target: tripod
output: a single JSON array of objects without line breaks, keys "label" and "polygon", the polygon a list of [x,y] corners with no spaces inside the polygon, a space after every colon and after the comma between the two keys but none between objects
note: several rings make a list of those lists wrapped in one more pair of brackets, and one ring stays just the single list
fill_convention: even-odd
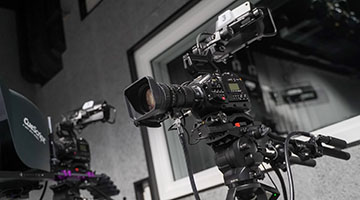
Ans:
[{"label": "tripod", "polygon": [[215,158],[216,164],[223,175],[225,184],[228,188],[226,200],[232,200],[236,198],[239,200],[248,200],[256,198],[258,200],[276,200],[280,194],[277,189],[258,182],[258,180],[264,179],[264,174],[259,167],[264,160],[263,154],[265,150],[265,144],[262,140],[266,141],[266,137],[270,129],[260,124],[253,121],[252,117],[245,113],[234,113],[228,116],[224,113],[220,112],[216,114],[207,116],[200,126],[195,128],[195,132],[201,133],[201,136],[207,138],[207,144],[211,146],[215,153]]},{"label": "tripod", "polygon": [[75,200],[83,200],[83,199],[80,195],[80,191],[77,185],[77,184],[69,182],[64,182],[64,183],[53,185],[49,187],[53,190],[54,195],[53,198],[53,200],[64,200],[68,199]]},{"label": "tripod", "polygon": [[258,180],[264,179],[264,174],[258,166],[263,162],[263,155],[258,151],[256,143],[253,142],[251,138],[246,136],[243,136],[233,142],[228,148],[219,149],[219,148],[214,149],[216,153],[216,163],[220,170],[224,176],[225,185],[229,188],[226,200],[231,200],[235,199],[235,197],[239,200],[246,200],[255,198],[259,200],[268,200],[267,192],[271,193],[271,199],[277,199],[279,195],[279,191],[269,186],[259,183]]}]

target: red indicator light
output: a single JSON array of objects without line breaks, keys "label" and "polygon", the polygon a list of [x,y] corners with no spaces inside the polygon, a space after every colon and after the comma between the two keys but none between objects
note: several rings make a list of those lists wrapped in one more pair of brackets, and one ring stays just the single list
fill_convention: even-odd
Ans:
[{"label": "red indicator light", "polygon": [[79,168],[75,168],[75,171],[78,172],[79,172]]},{"label": "red indicator light", "polygon": [[222,100],[226,100],[226,98],[224,97],[222,97]]},{"label": "red indicator light", "polygon": [[76,152],[72,153],[75,155],[78,153]]},{"label": "red indicator light", "polygon": [[236,122],[238,123],[235,123],[236,128],[237,127],[240,127],[240,123]]}]

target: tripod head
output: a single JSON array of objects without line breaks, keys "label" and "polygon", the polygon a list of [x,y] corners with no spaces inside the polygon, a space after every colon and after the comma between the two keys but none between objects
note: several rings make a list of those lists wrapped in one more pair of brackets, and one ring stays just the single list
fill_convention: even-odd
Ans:
[{"label": "tripod head", "polygon": [[277,189],[258,182],[265,178],[263,171],[259,167],[264,162],[266,147],[266,140],[271,129],[259,123],[254,121],[250,115],[246,113],[234,113],[229,116],[222,112],[218,112],[204,118],[204,120],[198,123],[192,133],[200,138],[206,139],[207,144],[211,146],[215,153],[215,158],[216,164],[223,175],[225,185],[229,188],[226,200],[231,200],[235,198],[242,199],[252,199],[255,197],[260,200],[267,199],[269,195],[273,199],[277,199],[280,194]]},{"label": "tripod head", "polygon": [[[249,200],[255,198],[259,200],[276,200],[280,195],[278,189],[258,182],[265,178],[264,173],[260,168],[261,163],[269,163],[273,169],[281,169],[284,171],[288,170],[285,163],[287,162],[285,152],[289,151],[296,155],[289,158],[291,163],[314,167],[317,163],[313,159],[326,155],[345,160],[350,159],[350,154],[339,149],[345,148],[347,144],[342,140],[328,136],[319,135],[315,136],[309,133],[303,132],[299,132],[303,135],[311,138],[307,141],[299,140],[289,140],[290,146],[288,149],[285,144],[286,139],[277,135],[269,128],[259,122],[254,121],[250,115],[246,113],[234,113],[228,116],[222,111],[204,117],[202,121],[198,122],[192,133],[198,139],[205,139],[208,145],[212,147],[215,153],[215,158],[216,164],[223,175],[225,185],[229,188],[226,200],[231,200],[236,198],[239,200]],[[330,148],[323,145],[332,146],[335,148]]]}]

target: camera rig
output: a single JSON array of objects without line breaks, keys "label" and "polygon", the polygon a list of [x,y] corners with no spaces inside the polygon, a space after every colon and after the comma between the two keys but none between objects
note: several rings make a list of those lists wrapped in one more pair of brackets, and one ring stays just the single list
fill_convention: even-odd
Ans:
[{"label": "camera rig", "polygon": [[86,189],[91,193],[94,199],[103,200],[111,199],[110,196],[117,195],[119,191],[107,175],[103,174],[97,174],[90,170],[90,153],[88,144],[85,140],[77,137],[77,133],[88,125],[98,121],[114,123],[115,109],[104,101],[96,103],[92,101],[85,103],[83,107],[72,112],[59,123],[56,130],[56,140],[51,129],[51,121],[47,124],[46,119],[35,105],[25,97],[1,84],[0,85],[0,154],[0,199],[20,199],[29,198],[29,191],[44,189],[40,199],[43,199],[47,186],[48,180],[54,180],[58,183],[50,188],[54,191],[54,200],[85,199],[80,197],[80,189]]},{"label": "camera rig", "polygon": [[89,124],[101,121],[102,122],[106,122],[112,124],[115,122],[115,117],[110,115],[115,114],[116,110],[110,105],[106,101],[96,102],[92,101],[88,101],[79,109],[73,111],[59,123],[57,124],[55,133],[58,139],[54,142],[52,150],[53,154],[52,163],[51,168],[56,171],[66,170],[70,170],[78,172],[86,172],[90,170],[90,150],[88,142],[84,139],[78,136],[84,128],[86,128]]},{"label": "camera rig", "polygon": [[[248,1],[233,10],[225,12],[219,16],[216,25],[216,29],[213,34],[205,33],[199,34],[196,40],[196,45],[192,48],[192,52],[185,54],[183,58],[185,70],[197,77],[192,81],[186,82],[181,85],[172,85],[156,82],[150,76],[138,80],[125,89],[124,93],[130,117],[134,120],[136,126],[160,127],[163,121],[170,117],[175,118],[175,123],[169,129],[177,129],[183,146],[191,184],[196,199],[200,199],[193,178],[189,160],[185,137],[187,131],[182,123],[182,119],[192,114],[197,120],[192,131],[191,138],[206,140],[207,144],[214,150],[216,164],[223,175],[225,184],[229,189],[226,199],[248,200],[252,199],[263,200],[269,199],[274,200],[280,196],[278,189],[258,182],[265,178],[265,172],[259,167],[264,163],[268,163],[280,178],[285,199],[287,199],[286,188],[279,169],[287,171],[290,188],[290,199],[294,200],[294,187],[290,165],[291,163],[315,167],[316,163],[313,159],[326,155],[346,160],[350,159],[350,154],[341,150],[348,144],[344,141],[333,137],[320,135],[316,136],[306,132],[295,132],[288,134],[286,138],[278,135],[261,123],[255,121],[250,115],[251,104],[243,80],[236,74],[228,71],[222,72],[216,63],[225,62],[236,52],[253,42],[262,38],[275,35],[277,31],[269,10],[264,8],[253,8]],[[270,20],[273,32],[265,34],[265,25],[264,20],[267,16]],[[302,141],[291,138],[295,136],[304,136],[310,139]],[[205,34],[209,37],[201,40]]]},{"label": "camera rig", "polygon": [[112,124],[115,122],[115,115],[116,111],[114,107],[110,105],[105,101],[96,102],[92,101],[89,101],[84,103],[82,107],[71,112],[59,123],[57,124],[55,133],[57,137],[56,141],[52,132],[50,135],[50,141],[51,166],[52,172],[58,173],[55,176],[55,180],[58,183],[49,187],[54,191],[54,200],[61,200],[76,199],[80,198],[80,189],[87,190],[92,194],[93,198],[101,200],[103,199],[110,200],[110,196],[113,196],[119,194],[119,190],[117,188],[106,174],[96,175],[90,168],[90,148],[88,142],[83,138],[77,136],[84,128],[93,123],[98,122],[106,122]]}]

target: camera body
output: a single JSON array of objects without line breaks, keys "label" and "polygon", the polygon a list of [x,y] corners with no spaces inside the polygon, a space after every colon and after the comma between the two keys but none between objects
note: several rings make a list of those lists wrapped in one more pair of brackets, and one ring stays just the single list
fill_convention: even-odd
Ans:
[{"label": "camera body", "polygon": [[244,84],[241,78],[237,74],[229,72],[221,73],[216,72],[200,76],[193,81],[189,86],[195,86],[201,89],[202,93],[202,102],[193,106],[192,111],[195,116],[201,119],[207,115],[212,113],[221,111],[227,114],[230,114],[234,112],[244,112],[250,110],[250,101]]},{"label": "camera body", "polygon": [[[56,148],[56,156],[58,160],[58,164],[54,166],[54,171],[71,170],[76,172],[85,173],[90,171],[90,162],[91,160],[89,144],[85,139],[81,138],[74,137],[75,133],[71,132],[74,127],[67,127],[63,124],[60,124],[61,128],[57,130],[57,135],[59,136],[59,140],[55,142]],[[69,126],[69,124],[66,125]]]},{"label": "camera body", "polygon": [[[150,77],[145,77],[137,81],[125,90],[126,101],[130,115],[134,120],[135,125],[145,125],[151,127],[159,127],[161,122],[166,119],[170,115],[176,115],[179,109],[191,109],[192,113],[196,118],[201,119],[207,115],[212,113],[221,111],[227,114],[249,111],[251,106],[248,94],[243,81],[237,74],[229,72],[220,73],[219,71],[212,73],[207,73],[199,76],[189,83],[181,85],[170,85],[161,83],[157,83]],[[153,99],[155,105],[148,105],[152,102],[144,102],[144,99],[148,99],[148,96]],[[145,107],[139,107],[139,105],[145,105]]]}]

